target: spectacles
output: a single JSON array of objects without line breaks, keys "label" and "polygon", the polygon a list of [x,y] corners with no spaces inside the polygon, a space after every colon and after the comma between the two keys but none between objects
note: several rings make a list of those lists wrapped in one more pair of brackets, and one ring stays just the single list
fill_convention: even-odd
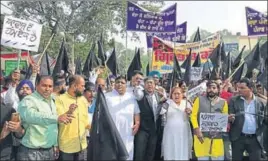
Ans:
[{"label": "spectacles", "polygon": [[125,82],[121,81],[117,81],[114,83],[119,84],[127,84]]}]

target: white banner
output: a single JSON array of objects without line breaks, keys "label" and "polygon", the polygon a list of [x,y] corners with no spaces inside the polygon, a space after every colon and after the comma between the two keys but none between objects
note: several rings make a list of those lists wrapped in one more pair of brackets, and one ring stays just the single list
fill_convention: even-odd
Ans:
[{"label": "white banner", "polygon": [[203,68],[201,67],[191,67],[191,81],[196,81],[201,80],[202,76],[202,72]]},{"label": "white banner", "polygon": [[200,128],[202,132],[227,132],[228,116],[227,114],[217,113],[200,113],[200,119],[199,117],[200,123]]},{"label": "white banner", "polygon": [[5,16],[4,22],[3,25],[1,41],[1,45],[7,46],[19,49],[21,49],[38,52],[38,51],[40,40],[42,29],[42,25],[36,23],[31,21],[28,21],[12,17],[13,16]]}]

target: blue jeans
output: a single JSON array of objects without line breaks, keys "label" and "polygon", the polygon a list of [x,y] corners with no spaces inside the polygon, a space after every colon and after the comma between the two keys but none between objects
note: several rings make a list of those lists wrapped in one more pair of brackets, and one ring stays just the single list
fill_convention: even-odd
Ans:
[{"label": "blue jeans", "polygon": [[209,157],[198,157],[198,161],[201,160],[208,160],[206,161],[211,160],[220,160],[218,161],[223,160],[224,160],[224,156],[216,157],[211,157],[207,156]]}]

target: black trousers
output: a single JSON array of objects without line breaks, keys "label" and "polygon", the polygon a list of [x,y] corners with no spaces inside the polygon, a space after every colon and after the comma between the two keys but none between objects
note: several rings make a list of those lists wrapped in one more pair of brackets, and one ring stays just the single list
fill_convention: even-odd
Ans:
[{"label": "black trousers", "polygon": [[76,153],[65,153],[61,151],[60,150],[59,161],[86,161],[87,159],[87,149],[85,149],[81,151]]},{"label": "black trousers", "polygon": [[150,161],[154,160],[156,146],[157,144],[157,133],[151,133],[151,134],[141,130],[136,134],[134,142],[134,160],[139,161],[143,160]]},{"label": "black trousers", "polygon": [[261,147],[259,142],[258,141],[256,136],[255,135],[250,137],[248,136],[243,136],[241,135],[237,140],[233,141],[232,142],[232,160],[242,160],[243,158],[243,154],[245,150],[248,152],[249,156],[249,160],[260,160],[261,158]]}]

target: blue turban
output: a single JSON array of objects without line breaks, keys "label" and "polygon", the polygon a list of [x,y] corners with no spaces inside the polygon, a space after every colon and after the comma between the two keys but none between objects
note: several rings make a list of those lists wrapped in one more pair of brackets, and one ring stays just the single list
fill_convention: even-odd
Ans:
[{"label": "blue turban", "polygon": [[159,79],[161,76],[161,75],[159,71],[154,71],[156,70],[152,71],[147,75],[152,77],[156,75],[157,75]]},{"label": "blue turban", "polygon": [[34,87],[31,81],[29,80],[24,80],[20,81],[20,82],[17,87],[16,90],[17,94],[19,91],[23,86],[23,85],[27,84],[31,89],[33,93],[34,91]]}]

